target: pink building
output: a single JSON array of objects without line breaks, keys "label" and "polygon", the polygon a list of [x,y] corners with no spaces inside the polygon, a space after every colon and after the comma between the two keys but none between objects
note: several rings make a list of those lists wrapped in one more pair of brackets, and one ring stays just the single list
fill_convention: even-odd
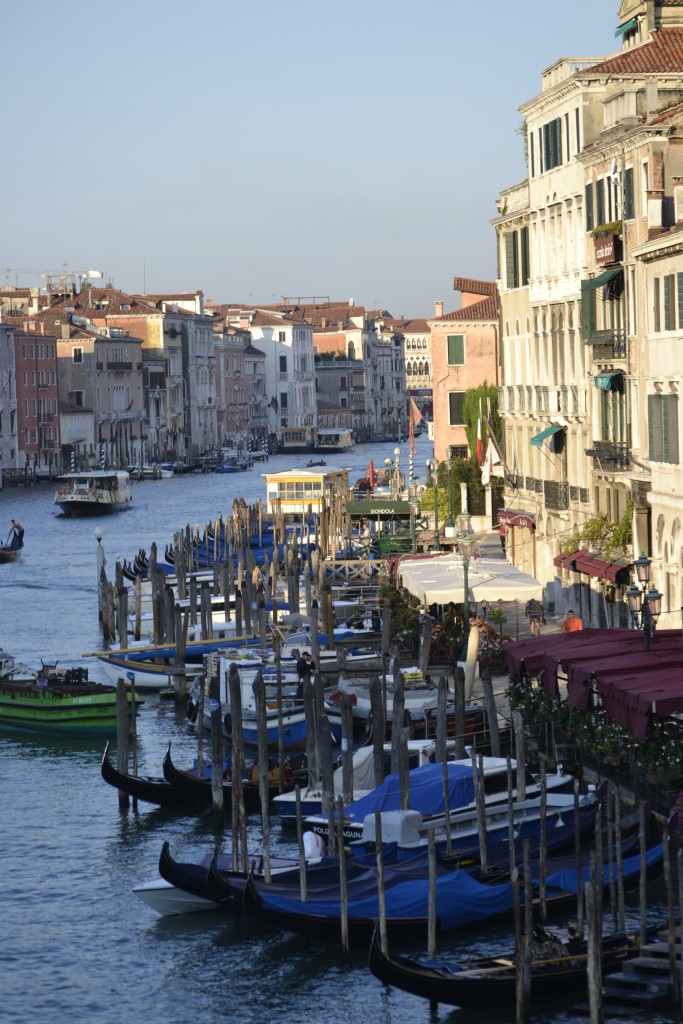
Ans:
[{"label": "pink building", "polygon": [[461,292],[461,308],[444,316],[442,303],[437,303],[435,318],[428,321],[431,333],[434,440],[434,453],[437,460],[446,460],[450,457],[467,457],[469,453],[463,414],[465,393],[485,382],[499,385],[499,303],[496,283],[455,277],[453,290]]}]

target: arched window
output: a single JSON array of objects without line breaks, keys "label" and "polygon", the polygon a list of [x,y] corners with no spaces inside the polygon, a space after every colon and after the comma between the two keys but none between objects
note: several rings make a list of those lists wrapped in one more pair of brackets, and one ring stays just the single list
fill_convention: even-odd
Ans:
[{"label": "arched window", "polygon": [[429,375],[429,363],[425,361],[424,368],[424,375],[427,376]]}]

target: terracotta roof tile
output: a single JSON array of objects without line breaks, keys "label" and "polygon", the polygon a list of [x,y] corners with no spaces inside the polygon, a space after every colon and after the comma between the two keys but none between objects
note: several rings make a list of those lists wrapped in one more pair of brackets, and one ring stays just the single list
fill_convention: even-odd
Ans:
[{"label": "terracotta roof tile", "polygon": [[446,322],[497,321],[499,318],[498,295],[494,296],[490,296],[480,301],[435,319],[439,322]]},{"label": "terracotta roof tile", "polygon": [[653,33],[651,39],[640,46],[627,50],[577,73],[589,77],[597,75],[631,74],[678,73],[683,72],[683,27],[663,27]]},{"label": "terracotta roof tile", "polygon": [[455,291],[471,294],[479,294],[485,296],[491,296],[496,294],[497,287],[495,282],[491,282],[461,277],[455,277],[453,287]]}]

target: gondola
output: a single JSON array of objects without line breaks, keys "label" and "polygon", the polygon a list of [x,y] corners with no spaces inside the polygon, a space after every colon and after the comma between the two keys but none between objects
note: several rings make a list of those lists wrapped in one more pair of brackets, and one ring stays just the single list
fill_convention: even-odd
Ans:
[{"label": "gondola", "polygon": [[186,792],[179,790],[162,777],[146,776],[137,776],[122,772],[115,768],[108,755],[109,747],[109,742],[106,743],[101,765],[101,775],[105,782],[135,799],[162,807],[180,810],[196,809],[199,801],[196,797],[188,796]]},{"label": "gondola", "polygon": [[23,539],[19,539],[16,533],[10,544],[0,545],[0,564],[5,563],[13,562],[17,560],[24,546]]},{"label": "gondola", "polygon": [[[281,892],[276,884],[265,885],[251,874],[246,885],[243,900],[245,909],[262,919],[287,930],[306,935],[318,941],[337,942],[341,941],[341,904],[339,888],[329,887],[327,892],[310,894],[304,903],[290,891]],[[461,867],[436,875],[436,927],[438,931],[448,931],[489,919],[508,916],[513,912],[514,896],[512,881],[486,884]],[[427,932],[430,882],[425,864],[415,863],[411,876],[410,866],[399,860],[402,872],[392,868],[385,873],[385,899],[387,930],[391,941],[413,939]],[[369,877],[365,881],[354,879],[347,884],[348,931],[349,943],[369,945],[379,913],[378,884]],[[557,864],[550,860],[546,880],[546,906],[552,911],[575,905],[578,886],[577,870],[564,861],[557,871]],[[640,876],[640,855],[622,858],[623,878],[632,881]],[[661,868],[663,853],[661,843],[647,852],[648,873]],[[604,885],[608,886],[616,865],[606,863],[603,868]],[[534,909],[540,902],[538,883],[535,879],[531,895]],[[590,880],[591,867],[587,863],[581,870],[583,884]],[[521,902],[526,902],[522,891]]]},{"label": "gondola", "polygon": [[[163,763],[164,778],[179,792],[196,802],[212,803],[212,781],[210,776],[200,778],[195,772],[178,769],[173,763],[169,744]],[[245,811],[257,811],[261,808],[258,762],[245,769],[242,786]],[[279,764],[271,762],[268,772],[268,795],[270,801],[279,791]],[[288,763],[285,767],[285,782],[288,787],[308,776],[300,770],[294,770]],[[223,781],[223,794],[226,808],[231,807],[232,793],[232,779],[230,769],[226,768],[227,774]]]},{"label": "gondola", "polygon": [[[369,955],[369,970],[382,982],[437,1003],[455,1006],[483,1008],[504,1005],[508,1007],[515,1004],[516,960],[514,951],[499,955],[454,962],[441,958],[433,960],[382,952],[378,926],[374,932]],[[573,937],[561,941],[543,930],[532,943],[531,984],[531,997],[561,995],[569,991],[573,999],[587,985],[588,950],[585,938]],[[602,937],[600,959],[603,976],[616,971],[626,959],[636,954],[640,947],[639,935],[620,933]]]}]

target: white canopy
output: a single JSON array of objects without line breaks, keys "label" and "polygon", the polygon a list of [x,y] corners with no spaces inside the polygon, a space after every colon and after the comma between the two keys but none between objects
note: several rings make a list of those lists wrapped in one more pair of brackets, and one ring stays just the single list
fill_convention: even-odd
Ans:
[{"label": "white canopy", "polygon": [[[464,603],[464,574],[462,557],[457,554],[417,558],[405,557],[400,559],[398,567],[398,582],[422,603],[428,605],[433,604]],[[470,556],[468,572],[468,584],[469,600],[474,602],[525,601],[542,598],[542,586],[536,579],[500,559]]]}]

